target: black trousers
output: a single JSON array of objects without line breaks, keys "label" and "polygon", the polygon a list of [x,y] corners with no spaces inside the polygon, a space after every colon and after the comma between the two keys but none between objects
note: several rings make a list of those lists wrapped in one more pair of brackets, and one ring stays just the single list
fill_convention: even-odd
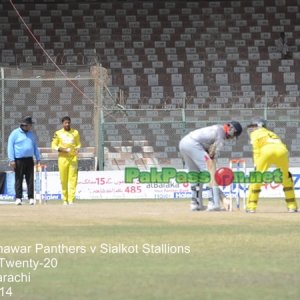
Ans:
[{"label": "black trousers", "polygon": [[16,198],[18,198],[22,199],[23,193],[22,185],[24,176],[26,181],[27,187],[28,199],[33,198],[34,198],[34,161],[32,157],[26,157],[24,158],[19,158],[15,159],[16,164],[15,175],[15,186]]},{"label": "black trousers", "polygon": [[6,172],[0,172],[0,194],[4,194],[6,179]]}]

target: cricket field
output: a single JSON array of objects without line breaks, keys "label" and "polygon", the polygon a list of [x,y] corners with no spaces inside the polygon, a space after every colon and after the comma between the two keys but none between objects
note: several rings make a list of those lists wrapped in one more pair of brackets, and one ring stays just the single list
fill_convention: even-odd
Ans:
[{"label": "cricket field", "polygon": [[0,299],[35,300],[67,300],[71,299],[110,300],[160,299],[165,300],[218,300],[280,300],[285,299],[300,300],[300,213],[287,213],[284,201],[260,199],[257,214],[248,214],[243,211],[223,212],[190,212],[189,201],[185,200],[119,200],[79,201],[73,206],[64,206],[52,200],[47,204],[31,206],[0,205]]}]

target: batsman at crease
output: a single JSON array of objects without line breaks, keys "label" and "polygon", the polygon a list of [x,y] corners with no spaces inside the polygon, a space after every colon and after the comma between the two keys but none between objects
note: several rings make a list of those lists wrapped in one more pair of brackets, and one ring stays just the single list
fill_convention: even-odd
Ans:
[{"label": "batsman at crease", "polygon": [[[210,201],[208,202],[213,204],[209,205],[207,209],[209,211],[218,211],[221,209],[220,200],[220,190],[214,181],[215,163],[215,159],[219,156],[219,152],[223,147],[225,140],[234,139],[241,135],[242,131],[242,127],[240,123],[236,121],[231,121],[222,125],[214,125],[194,130],[189,133],[180,140],[179,147],[180,153],[188,171],[209,171],[212,176],[212,180],[209,189],[212,196]],[[191,210],[194,211],[204,210],[202,195],[203,185],[202,183],[191,184],[192,195]]]}]

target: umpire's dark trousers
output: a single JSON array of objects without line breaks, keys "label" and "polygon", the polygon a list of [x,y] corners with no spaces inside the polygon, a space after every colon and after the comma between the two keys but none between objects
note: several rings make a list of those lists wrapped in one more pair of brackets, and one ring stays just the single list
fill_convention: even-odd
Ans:
[{"label": "umpire's dark trousers", "polygon": [[24,174],[27,186],[28,199],[34,198],[34,162],[33,157],[25,157],[23,158],[16,158],[15,160],[16,164],[15,173],[15,186],[16,198],[22,199],[23,193],[22,186]]}]

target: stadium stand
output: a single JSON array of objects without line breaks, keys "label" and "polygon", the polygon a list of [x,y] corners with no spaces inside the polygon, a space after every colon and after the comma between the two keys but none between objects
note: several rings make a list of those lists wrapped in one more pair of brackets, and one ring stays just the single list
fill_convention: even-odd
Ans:
[{"label": "stadium stand", "polygon": [[[289,112],[299,112],[299,62],[300,58],[299,39],[300,0],[288,0],[266,1],[261,0],[245,1],[114,1],[42,1],[19,0],[14,2],[20,13],[39,41],[59,66],[66,69],[79,66],[78,73],[82,75],[89,72],[89,67],[97,62],[109,71],[109,89],[113,95],[123,91],[124,108],[145,109],[137,112],[140,119],[146,123],[133,128],[124,124],[135,116],[107,118],[110,123],[105,125],[105,159],[109,168],[120,168],[124,163],[147,165],[163,161],[167,164],[182,164],[176,147],[180,138],[186,131],[202,125],[199,121],[214,122],[235,118],[244,123],[257,115],[251,108],[262,110],[267,103],[269,108],[268,115],[277,131],[284,137],[294,157],[300,155],[297,130],[286,130],[298,125],[298,121],[286,124],[289,118],[296,120],[296,115],[281,116],[281,111],[275,108],[290,109]],[[42,148],[48,148],[51,138],[51,128],[63,114],[72,114],[73,123],[82,131],[84,146],[95,147],[93,128],[86,125],[93,124],[93,105],[84,102],[76,104],[70,113],[73,96],[78,92],[63,81],[57,81],[54,88],[46,81],[24,81],[21,87],[11,80],[8,85],[11,98],[5,109],[6,131],[10,131],[15,125],[14,120],[21,117],[22,111],[31,112],[38,121],[37,132]],[[11,75],[22,78],[25,69],[39,70],[38,76],[47,76],[45,70],[54,70],[51,62],[28,33],[8,0],[0,3],[0,66],[14,68]],[[251,152],[245,135],[236,146],[227,146],[221,156],[250,157]],[[170,111],[168,116],[152,116],[149,109],[169,109],[186,107],[186,127],[182,128],[177,116]],[[286,33],[290,46],[291,58],[283,60],[274,43],[281,31]],[[28,105],[27,100],[32,94],[36,95],[35,102]],[[52,103],[53,98],[59,99],[58,103]],[[123,144],[116,143],[125,139]]]}]

